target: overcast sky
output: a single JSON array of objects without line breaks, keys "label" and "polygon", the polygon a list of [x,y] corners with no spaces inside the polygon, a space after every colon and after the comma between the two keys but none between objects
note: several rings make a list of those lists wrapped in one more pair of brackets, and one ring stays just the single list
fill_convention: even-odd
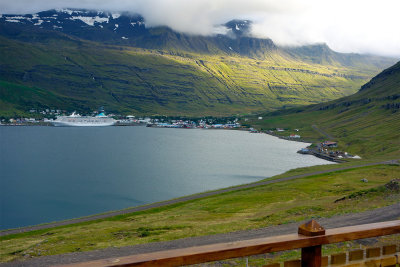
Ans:
[{"label": "overcast sky", "polygon": [[211,35],[218,30],[217,26],[232,19],[251,19],[254,23],[252,30],[253,35],[260,37],[269,37],[276,43],[282,45],[298,45],[325,42],[335,51],[345,52],[368,53],[400,57],[400,0],[113,0],[0,0],[0,14],[20,14],[33,13],[54,8],[81,8],[114,11],[126,11],[142,14],[148,26],[166,25],[178,31],[193,34]]}]

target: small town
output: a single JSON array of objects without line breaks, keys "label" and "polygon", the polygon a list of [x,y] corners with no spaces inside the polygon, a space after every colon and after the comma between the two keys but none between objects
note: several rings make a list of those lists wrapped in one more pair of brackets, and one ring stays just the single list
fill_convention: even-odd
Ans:
[{"label": "small town", "polygon": [[[211,117],[203,118],[196,118],[192,119],[163,116],[145,117],[130,115],[108,114],[106,118],[113,118],[114,122],[113,126],[141,126],[167,128],[191,128],[214,129],[225,129],[242,128],[238,118],[215,118]],[[31,109],[29,112],[33,115],[32,117],[14,118],[1,118],[0,125],[5,126],[54,126],[58,117],[63,117],[67,118],[73,116],[74,112],[70,113],[64,110],[54,109],[49,109],[39,110]],[[98,111],[93,111],[90,116],[82,116],[89,118],[94,118],[103,112],[103,108]],[[79,114],[74,116],[80,116]]]}]

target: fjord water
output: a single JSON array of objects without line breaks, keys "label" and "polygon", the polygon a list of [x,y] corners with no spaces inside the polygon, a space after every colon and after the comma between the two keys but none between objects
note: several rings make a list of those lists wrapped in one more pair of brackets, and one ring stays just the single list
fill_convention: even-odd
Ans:
[{"label": "fjord water", "polygon": [[296,151],[307,144],[283,140],[264,134],[253,134],[243,131],[221,130],[175,129],[136,127],[26,127],[0,127],[0,163],[1,185],[0,193],[1,211],[1,229],[6,229],[78,217],[145,204],[191,194],[240,184],[249,183],[299,167],[331,163],[314,157],[297,154]]}]

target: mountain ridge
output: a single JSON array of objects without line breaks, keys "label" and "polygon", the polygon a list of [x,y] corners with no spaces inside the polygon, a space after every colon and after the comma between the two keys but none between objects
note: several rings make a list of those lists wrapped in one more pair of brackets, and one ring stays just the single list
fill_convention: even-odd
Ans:
[{"label": "mountain ridge", "polygon": [[[21,24],[25,26],[35,26],[30,29],[35,31],[41,29],[58,31],[70,35],[86,40],[100,42],[113,45],[120,45],[152,49],[165,49],[169,51],[182,51],[208,53],[221,53],[231,54],[235,53],[248,56],[262,56],[265,51],[272,50],[277,48],[271,39],[266,39],[252,38],[248,36],[248,32],[249,26],[243,26],[243,30],[238,28],[238,24],[248,24],[243,21],[235,20],[230,21],[220,27],[225,27],[226,34],[217,34],[210,36],[193,35],[176,32],[170,28],[165,26],[153,27],[147,28],[143,17],[137,14],[123,13],[113,13],[101,11],[81,10],[74,10],[66,9],[64,10],[52,10],[40,12],[36,14],[16,15],[3,15],[0,18],[0,24],[10,26],[10,23]],[[3,27],[0,31],[3,35],[7,36]]]},{"label": "mountain ridge", "polygon": [[[183,115],[226,115],[276,109],[326,101],[353,93],[381,69],[393,63],[394,59],[382,57],[336,53],[326,46],[318,56],[311,55],[313,48],[283,48],[275,45],[271,39],[259,39],[247,36],[251,21],[231,21],[226,24],[235,36],[218,34],[214,36],[194,36],[176,32],[166,27],[147,28],[142,16],[86,11],[59,11],[53,10],[31,15],[1,15],[0,20],[0,63],[1,99],[18,111],[47,107],[84,111],[102,106],[113,112],[124,113]],[[22,92],[31,92],[37,88],[40,96],[35,103],[23,100]],[[63,107],[53,107],[49,99],[64,99]],[[9,98],[11,90],[20,97]],[[44,95],[48,91],[48,101]]]},{"label": "mountain ridge", "polygon": [[[85,40],[105,42],[106,44],[125,45],[136,47],[154,49],[165,49],[174,51],[174,48],[190,52],[198,52],[211,53],[215,52],[236,53],[247,56],[262,56],[261,51],[275,50],[279,47],[269,38],[258,38],[251,35],[251,21],[234,19],[220,25],[226,29],[208,36],[189,34],[177,32],[167,26],[147,27],[144,19],[139,13],[101,11],[80,9],[52,9],[34,14],[14,15],[1,14],[0,23],[16,23],[35,26],[43,29],[59,31]],[[324,43],[292,47],[278,46],[285,52],[292,56],[304,55],[309,56],[310,52],[319,57],[328,57],[336,56],[335,60],[347,64],[340,56],[362,56],[355,53],[338,53],[333,51]],[[170,43],[165,44],[157,42],[152,43],[161,36]],[[316,63],[324,63],[323,59]],[[326,60],[331,65],[332,60]],[[245,48],[252,51],[250,54]],[[181,44],[177,45],[179,40]],[[361,55],[365,57],[370,55]]]}]

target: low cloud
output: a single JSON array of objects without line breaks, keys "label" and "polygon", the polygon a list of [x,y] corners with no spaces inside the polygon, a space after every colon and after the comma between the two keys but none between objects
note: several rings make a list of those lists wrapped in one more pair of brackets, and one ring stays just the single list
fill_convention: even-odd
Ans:
[{"label": "low cloud", "polygon": [[148,26],[168,26],[177,31],[190,34],[211,35],[225,30],[219,25],[233,19],[249,19],[253,21],[252,34],[257,37],[268,38],[281,45],[299,45],[326,42],[332,49],[342,52],[368,53],[400,57],[400,34],[398,34],[398,10],[400,10],[400,0],[337,0],[333,1],[307,0],[182,0],[67,0],[5,0],[0,2],[0,13],[4,14],[11,13],[16,14],[33,13],[54,8],[79,8],[114,11],[127,11],[143,15]]}]

